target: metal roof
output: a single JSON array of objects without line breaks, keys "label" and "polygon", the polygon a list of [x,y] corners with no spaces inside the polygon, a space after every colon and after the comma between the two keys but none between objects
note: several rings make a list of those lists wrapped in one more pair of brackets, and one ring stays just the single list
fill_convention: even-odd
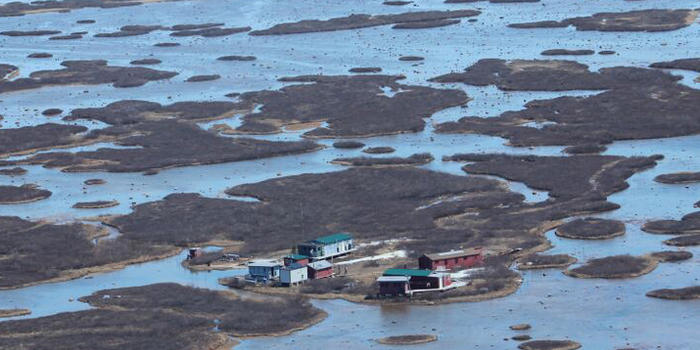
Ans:
[{"label": "metal roof", "polygon": [[481,254],[481,248],[470,248],[468,249],[458,250],[454,250],[446,252],[439,253],[425,254],[423,255],[432,260],[439,260],[455,258],[459,257],[476,255]]},{"label": "metal roof", "polygon": [[326,260],[319,260],[308,264],[308,266],[315,270],[323,270],[321,269],[331,268],[333,265],[329,262]]},{"label": "metal roof", "polygon": [[287,270],[295,270],[303,268],[306,268],[306,265],[302,265],[298,263],[293,263],[288,266],[282,268],[282,269]]},{"label": "metal roof", "polygon": [[381,276],[376,280],[379,282],[408,282],[411,278],[407,276]]},{"label": "metal roof", "polygon": [[280,262],[269,260],[258,260],[256,261],[252,261],[248,263],[248,266],[259,267],[272,267],[281,266]]},{"label": "metal roof", "polygon": [[421,277],[425,277],[429,276],[432,272],[431,270],[423,269],[388,269],[382,274],[385,276],[400,276]]},{"label": "metal roof", "polygon": [[308,259],[309,257],[305,255],[299,254],[290,254],[284,257],[287,258],[291,258],[289,259],[299,260]]},{"label": "metal roof", "polygon": [[314,239],[312,242],[323,244],[331,244],[343,241],[352,239],[351,235],[347,233],[337,233],[325,236]]}]

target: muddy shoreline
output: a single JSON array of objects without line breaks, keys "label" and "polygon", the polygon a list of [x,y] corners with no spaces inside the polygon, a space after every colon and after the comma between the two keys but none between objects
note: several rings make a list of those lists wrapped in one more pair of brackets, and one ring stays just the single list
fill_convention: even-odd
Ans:
[{"label": "muddy shoreline", "polygon": [[22,316],[31,314],[31,310],[27,309],[0,309],[0,318],[5,318],[18,316]]}]

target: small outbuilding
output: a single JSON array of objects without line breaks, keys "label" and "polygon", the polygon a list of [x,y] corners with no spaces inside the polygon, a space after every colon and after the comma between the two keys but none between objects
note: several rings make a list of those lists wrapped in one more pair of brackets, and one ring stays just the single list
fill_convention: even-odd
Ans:
[{"label": "small outbuilding", "polygon": [[382,296],[387,296],[410,295],[410,277],[406,276],[380,276],[377,281],[379,285],[379,294]]},{"label": "small outbuilding", "polygon": [[309,274],[309,279],[318,279],[330,277],[333,275],[333,265],[326,260],[320,260],[308,264]]},{"label": "small outbuilding", "polygon": [[298,284],[303,282],[308,279],[308,269],[306,265],[297,264],[296,262],[292,264],[281,268],[280,271],[280,282],[284,285],[289,286]]},{"label": "small outbuilding", "polygon": [[283,258],[284,264],[285,266],[289,266],[294,263],[299,264],[304,266],[308,265],[309,261],[309,257],[304,255],[298,254],[289,254]]},{"label": "small outbuilding", "polygon": [[248,267],[249,273],[248,278],[257,282],[267,282],[267,281],[279,278],[280,274],[281,265],[278,261],[270,260],[256,260],[248,263]]},{"label": "small outbuilding", "polygon": [[190,260],[200,256],[203,255],[203,251],[201,248],[197,247],[192,247],[194,248],[189,248],[186,260]]},{"label": "small outbuilding", "polygon": [[418,259],[420,269],[437,270],[442,269],[467,268],[479,265],[483,263],[483,254],[481,248],[469,248],[471,249],[455,250],[447,252],[429,254],[425,254]]},{"label": "small outbuilding", "polygon": [[331,235],[320,237],[313,240],[302,243],[297,246],[298,254],[304,255],[309,257],[311,261],[331,258],[347,254],[355,250],[352,236],[347,233],[336,233]]},{"label": "small outbuilding", "polygon": [[403,276],[409,278],[409,286],[412,293],[421,290],[443,290],[448,288],[452,283],[451,279],[449,274],[436,272],[425,269],[389,269],[384,272],[383,276]]}]

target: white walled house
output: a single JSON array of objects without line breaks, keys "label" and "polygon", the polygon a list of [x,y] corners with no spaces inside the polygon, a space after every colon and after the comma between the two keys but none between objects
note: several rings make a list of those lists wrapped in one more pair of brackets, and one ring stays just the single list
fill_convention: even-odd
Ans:
[{"label": "white walled house", "polygon": [[288,266],[283,267],[280,271],[280,282],[284,285],[289,286],[298,284],[303,282],[308,279],[308,270],[307,266],[295,263]]}]

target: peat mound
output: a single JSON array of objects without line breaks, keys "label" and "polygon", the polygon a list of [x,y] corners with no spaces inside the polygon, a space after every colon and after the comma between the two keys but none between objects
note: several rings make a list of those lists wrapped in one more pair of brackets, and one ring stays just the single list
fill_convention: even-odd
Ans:
[{"label": "peat mound", "polygon": [[231,55],[227,56],[222,56],[217,58],[217,60],[222,61],[252,61],[256,60],[256,56],[246,56],[234,55]]},{"label": "peat mound", "polygon": [[106,181],[102,179],[88,179],[84,181],[85,186],[86,185],[101,185],[106,183]]},{"label": "peat mound", "polygon": [[35,185],[11,186],[0,186],[0,204],[15,204],[32,202],[48,198],[52,193],[47,190],[37,189]]},{"label": "peat mound", "polygon": [[364,147],[365,145],[364,143],[357,141],[339,141],[333,143],[333,147],[335,148],[342,149],[358,149]]},{"label": "peat mound", "polygon": [[519,344],[518,348],[522,350],[573,350],[581,348],[580,344],[574,341],[568,340],[534,340]]},{"label": "peat mound", "polygon": [[509,326],[509,327],[511,330],[522,331],[531,329],[531,325],[526,323],[520,323],[522,324],[517,324]]},{"label": "peat mound", "polygon": [[659,252],[656,252],[649,254],[654,258],[658,259],[661,262],[674,262],[681,261],[689,259],[693,257],[693,253],[686,251],[663,251]]},{"label": "peat mound", "polygon": [[608,239],[619,236],[624,235],[626,230],[624,223],[616,220],[611,220],[592,218],[586,218],[582,219],[576,219],[558,227],[555,233],[557,236],[574,239],[587,239],[591,240]]},{"label": "peat mound", "polygon": [[49,58],[53,57],[53,55],[49,53],[42,52],[38,52],[36,53],[32,53],[27,56],[27,58]]},{"label": "peat mound", "polygon": [[510,24],[509,27],[516,28],[562,28],[570,26],[574,26],[578,31],[611,31],[622,32],[627,31],[650,32],[670,31],[680,29],[689,26],[694,22],[698,15],[697,11],[684,9],[675,10],[669,9],[649,9],[647,10],[642,10],[623,12],[613,12],[597,13],[591,16],[578,17],[566,19],[561,21],[546,21],[523,23]]},{"label": "peat mound", "polygon": [[473,10],[457,10],[453,11],[424,11],[408,12],[399,14],[379,15],[355,14],[345,17],[339,17],[326,20],[304,20],[296,22],[278,24],[264,30],[258,30],[248,33],[251,35],[277,35],[307,33],[333,31],[355,29],[378,26],[393,24],[405,24],[409,23],[420,26],[420,23],[430,22],[433,26],[438,21],[443,21],[451,19],[477,16],[481,12]]},{"label": "peat mound", "polygon": [[[308,138],[340,138],[365,137],[422,131],[425,126],[424,118],[444,109],[465,104],[469,99],[463,91],[452,89],[437,89],[424,86],[405,85],[398,83],[404,76],[374,75],[326,76],[319,75],[291,77],[279,79],[284,82],[301,84],[289,85],[274,91],[258,91],[242,93],[239,97],[239,106],[251,109],[256,105],[262,105],[259,111],[244,115],[240,126],[230,132],[262,134],[281,132],[284,126],[292,124],[326,122],[324,126],[320,126],[302,134]],[[389,97],[384,89],[390,89],[393,95]]]},{"label": "peat mound", "polygon": [[[126,6],[133,6],[145,3],[150,3],[159,2],[165,0],[130,0],[126,1],[122,0],[54,0],[50,1],[38,1],[24,2],[16,1],[5,3],[0,6],[0,17],[19,16],[38,13],[53,12],[67,12],[73,9],[92,8],[100,8],[105,9]],[[80,20],[76,23],[95,23],[95,20]],[[176,0],[167,0],[170,1],[178,1]]]},{"label": "peat mound", "polygon": [[458,82],[478,86],[495,85],[502,90],[527,91],[604,90],[631,86],[662,85],[672,84],[681,78],[658,70],[630,67],[622,67],[602,68],[598,72],[590,71],[587,65],[572,60],[524,60],[482,59],[461,72],[450,73],[432,78],[431,82],[452,83]]},{"label": "peat mound", "polygon": [[198,75],[192,76],[186,79],[186,82],[201,82],[208,81],[217,80],[221,78],[221,76],[217,74],[212,74],[210,75]]},{"label": "peat mound", "polygon": [[687,235],[674,238],[666,240],[663,243],[667,245],[681,247],[695,246],[700,245],[700,234],[695,234],[691,235]]},{"label": "peat mound", "polygon": [[700,58],[688,58],[686,59],[681,59],[670,61],[659,62],[651,64],[650,67],[654,68],[669,69],[676,69],[687,70],[691,71],[700,72]]},{"label": "peat mound", "polygon": [[520,270],[536,269],[559,268],[564,268],[576,262],[577,259],[566,254],[545,255],[543,254],[533,254],[522,257],[518,261],[517,268]]},{"label": "peat mound", "polygon": [[40,88],[45,86],[68,85],[87,85],[110,84],[115,87],[134,87],[143,85],[150,81],[164,80],[174,77],[178,73],[172,72],[155,70],[141,67],[131,67],[109,66],[105,60],[83,60],[79,61],[64,61],[60,64],[66,68],[55,70],[34,71],[26,78],[20,78],[9,81],[0,81],[0,93]]},{"label": "peat mound", "polygon": [[43,111],[42,110],[42,115],[50,117],[50,116],[54,116],[59,115],[64,111],[58,108],[50,108]]},{"label": "peat mound", "polygon": [[392,153],[396,151],[393,147],[383,146],[379,146],[377,147],[369,147],[362,150],[362,152],[370,154],[383,154]]},{"label": "peat mound", "polygon": [[629,255],[619,255],[602,258],[592,259],[581,266],[563,272],[570,277],[583,278],[601,278],[612,279],[637,277],[648,273],[654,270],[659,262],[656,259],[645,256],[637,257]]},{"label": "peat mound", "polygon": [[437,336],[428,334],[416,334],[414,335],[407,335],[391,336],[378,339],[377,340],[378,343],[388,345],[411,345],[422,344],[432,342],[437,340]]},{"label": "peat mound", "polygon": [[681,288],[675,289],[660,289],[651,291],[645,294],[650,297],[665,299],[674,300],[683,300],[700,299],[700,286],[692,286],[690,287]]},{"label": "peat mound", "polygon": [[114,349],[113,343],[125,348],[150,350],[165,349],[183,350],[188,349],[217,349],[230,348],[233,344],[229,337],[287,334],[317,322],[325,317],[325,313],[311,305],[307,300],[299,298],[270,298],[266,300],[242,299],[230,293],[187,287],[172,282],[138,287],[103,290],[80,299],[96,308],[83,311],[61,313],[44,317],[0,323],[0,341],[5,349],[15,349],[23,347],[40,350],[60,348],[88,348],[98,350]]},{"label": "peat mound", "polygon": [[354,73],[378,73],[382,71],[383,70],[379,67],[356,67],[349,69],[349,72]]},{"label": "peat mound", "polygon": [[667,184],[682,184],[700,182],[700,172],[681,172],[677,173],[662,174],[654,177],[654,181]]},{"label": "peat mound", "polygon": [[19,167],[16,167],[12,168],[0,169],[0,175],[13,176],[19,176],[23,175],[27,173],[27,170],[23,168]]},{"label": "peat mound", "polygon": [[681,220],[663,220],[649,221],[642,225],[641,229],[647,233],[660,234],[700,234],[700,210],[681,217]]},{"label": "peat mound", "polygon": [[71,145],[75,143],[81,133],[87,131],[86,127],[82,126],[50,123],[34,126],[30,126],[15,128],[0,129],[0,154],[5,155],[9,155],[19,153],[25,153],[57,147]]},{"label": "peat mound", "polygon": [[[127,148],[101,148],[94,151],[68,152],[57,151],[33,155],[29,158],[10,162],[17,164],[41,164],[47,167],[58,168],[68,172],[91,171],[130,172],[151,171],[180,166],[222,163],[301,153],[319,150],[321,146],[311,141],[279,142],[241,138],[223,137],[200,128],[195,122],[225,118],[240,112],[241,105],[228,102],[180,102],[165,106],[147,101],[126,100],[116,102],[100,108],[75,109],[64,120],[86,119],[103,121],[113,126],[92,131],[79,137],[67,137],[87,129],[83,127],[53,124],[52,128],[75,130],[60,138],[56,136],[52,143],[40,144],[43,148],[58,144],[65,139],[67,144],[83,144],[101,141],[109,141]],[[0,140],[3,133],[11,133],[19,142],[21,129],[0,130]],[[35,144],[18,146],[10,151],[25,151]],[[40,132],[35,126],[24,133]]]},{"label": "peat mound", "polygon": [[143,59],[135,60],[131,61],[130,64],[135,65],[153,65],[162,63],[162,61],[158,59],[152,58],[145,58],[147,59]]},{"label": "peat mound", "polygon": [[104,201],[81,202],[79,202],[74,204],[72,207],[76,209],[91,209],[108,208],[116,206],[120,205],[119,204],[119,202],[115,200],[106,200]]},{"label": "peat mound", "polygon": [[373,166],[377,167],[388,166],[395,166],[418,165],[426,164],[435,159],[428,153],[421,153],[419,154],[414,154],[408,157],[392,157],[386,158],[364,157],[342,158],[337,158],[332,160],[330,163],[348,166]]},{"label": "peat mound", "polygon": [[[471,162],[462,168],[466,173],[498,176],[513,181],[522,182],[531,188],[543,191],[548,191],[550,197],[560,199],[569,199],[585,197],[603,196],[626,189],[629,185],[625,182],[626,178],[637,172],[654,166],[659,158],[655,156],[647,157],[626,157],[595,155],[586,155],[562,157],[556,156],[548,156],[493,154],[471,154],[467,153],[444,157],[443,160],[450,161]],[[589,180],[596,178],[594,184]]]},{"label": "peat mound", "polygon": [[[523,147],[552,145],[579,146],[583,149],[569,148],[567,152],[598,152],[596,148],[620,140],[664,138],[700,134],[700,91],[676,82],[681,78],[659,70],[630,67],[603,68],[596,72],[589,71],[587,66],[573,61],[549,60],[517,60],[483,59],[463,72],[452,73],[436,77],[430,80],[440,82],[460,82],[480,86],[493,84],[503,90],[561,91],[566,90],[607,90],[601,93],[588,96],[566,96],[550,99],[529,101],[522,110],[505,112],[496,117],[485,118],[470,116],[437,125],[436,133],[476,133],[506,138],[509,145]],[[659,110],[665,111],[662,117]]]},{"label": "peat mound", "polygon": [[578,49],[574,50],[570,49],[549,49],[541,52],[540,54],[546,56],[570,55],[576,56],[587,55],[592,55],[596,52],[594,50],[584,49]]}]

